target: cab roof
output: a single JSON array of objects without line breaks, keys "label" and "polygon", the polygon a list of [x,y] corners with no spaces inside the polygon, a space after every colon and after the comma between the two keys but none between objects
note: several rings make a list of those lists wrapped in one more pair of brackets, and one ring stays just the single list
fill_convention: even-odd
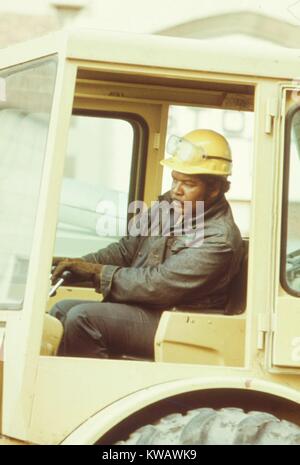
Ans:
[{"label": "cab roof", "polygon": [[217,49],[214,41],[171,37],[122,32],[104,31],[93,29],[71,29],[52,33],[40,38],[14,45],[5,49],[0,50],[0,69],[55,53],[59,53],[61,59],[68,59],[84,61],[102,62],[140,65],[150,67],[166,68],[235,74],[298,80],[300,66],[300,49],[292,49],[276,45],[272,46],[263,46],[255,43],[252,47],[239,47],[238,42],[236,47],[228,49],[228,46],[219,43]]}]

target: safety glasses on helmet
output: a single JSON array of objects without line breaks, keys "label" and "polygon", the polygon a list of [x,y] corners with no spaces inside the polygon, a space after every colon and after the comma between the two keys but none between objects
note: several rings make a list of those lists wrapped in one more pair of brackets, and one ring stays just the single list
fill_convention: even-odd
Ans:
[{"label": "safety glasses on helmet", "polygon": [[171,135],[168,140],[166,147],[167,153],[178,158],[182,161],[189,161],[198,159],[199,160],[214,159],[218,159],[225,160],[231,163],[231,160],[227,158],[218,156],[210,155],[206,154],[204,147],[200,145],[196,145],[189,141],[181,137],[175,135]]}]

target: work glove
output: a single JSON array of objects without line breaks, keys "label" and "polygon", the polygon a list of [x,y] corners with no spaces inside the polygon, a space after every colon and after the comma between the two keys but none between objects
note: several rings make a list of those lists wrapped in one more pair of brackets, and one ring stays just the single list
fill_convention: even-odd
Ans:
[{"label": "work glove", "polygon": [[54,257],[52,261],[52,266],[53,270],[55,266],[56,267],[60,262],[64,260],[68,260],[68,258],[66,257]]},{"label": "work glove", "polygon": [[[83,260],[80,258],[57,257],[53,257],[50,277],[52,284],[53,282],[53,276],[55,271],[57,267],[62,261],[75,260]],[[64,279],[64,283],[78,282],[78,278],[76,279],[68,269],[67,274],[66,272],[64,276],[61,276],[62,272],[56,281],[56,283],[58,279],[62,277]]]},{"label": "work glove", "polygon": [[97,264],[86,262],[85,260],[78,258],[68,258],[56,257],[53,261],[53,263],[57,263],[52,275],[52,285],[55,285],[65,271],[70,271],[72,276],[71,280],[77,281],[89,281],[93,282],[96,289],[100,288],[100,276],[102,268],[102,264]]}]

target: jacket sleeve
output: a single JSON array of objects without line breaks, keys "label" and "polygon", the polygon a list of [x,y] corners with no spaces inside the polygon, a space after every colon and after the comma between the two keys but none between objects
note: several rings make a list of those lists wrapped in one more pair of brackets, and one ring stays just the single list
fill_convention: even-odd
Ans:
[{"label": "jacket sleeve", "polygon": [[223,243],[210,243],[205,240],[200,248],[185,248],[167,258],[163,263],[156,266],[138,267],[119,267],[108,265],[102,268],[100,292],[104,295],[105,300],[116,302],[127,302],[167,306],[178,304],[185,296],[193,294],[198,297],[225,285],[231,278],[230,271],[233,253],[229,246]]},{"label": "jacket sleeve", "polygon": [[117,266],[126,267],[130,266],[138,248],[140,240],[140,237],[130,236],[121,238],[119,242],[113,243],[107,247],[96,252],[88,254],[82,257],[85,261],[93,263],[97,263],[113,265]]}]

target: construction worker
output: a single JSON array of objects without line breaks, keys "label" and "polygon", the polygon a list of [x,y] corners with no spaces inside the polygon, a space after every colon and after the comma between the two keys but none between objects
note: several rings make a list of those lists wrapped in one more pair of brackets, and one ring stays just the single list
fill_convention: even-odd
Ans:
[{"label": "construction worker", "polygon": [[189,234],[176,235],[174,227],[169,235],[149,235],[127,236],[103,249],[80,258],[54,258],[55,269],[52,279],[54,285],[65,270],[69,270],[76,281],[81,280],[93,282],[96,290],[104,296],[102,301],[63,300],[55,304],[50,313],[63,322],[64,335],[59,351],[59,355],[107,358],[117,357],[121,354],[150,358],[154,357],[154,337],[163,310],[182,307],[189,310],[206,312],[223,309],[227,303],[229,284],[239,269],[242,256],[242,239],[238,228],[234,222],[230,207],[224,195],[228,191],[230,184],[227,179],[231,172],[232,159],[229,144],[223,136],[211,130],[201,130],[191,131],[183,137],[171,136],[167,145],[167,151],[171,156],[160,163],[172,169],[173,184],[170,191],[159,199],[174,203],[176,210],[183,210],[186,202],[191,206],[192,220],[197,216],[197,204],[204,205],[201,217],[205,221],[195,227],[194,234],[202,227],[202,240],[197,244],[188,242]]}]

